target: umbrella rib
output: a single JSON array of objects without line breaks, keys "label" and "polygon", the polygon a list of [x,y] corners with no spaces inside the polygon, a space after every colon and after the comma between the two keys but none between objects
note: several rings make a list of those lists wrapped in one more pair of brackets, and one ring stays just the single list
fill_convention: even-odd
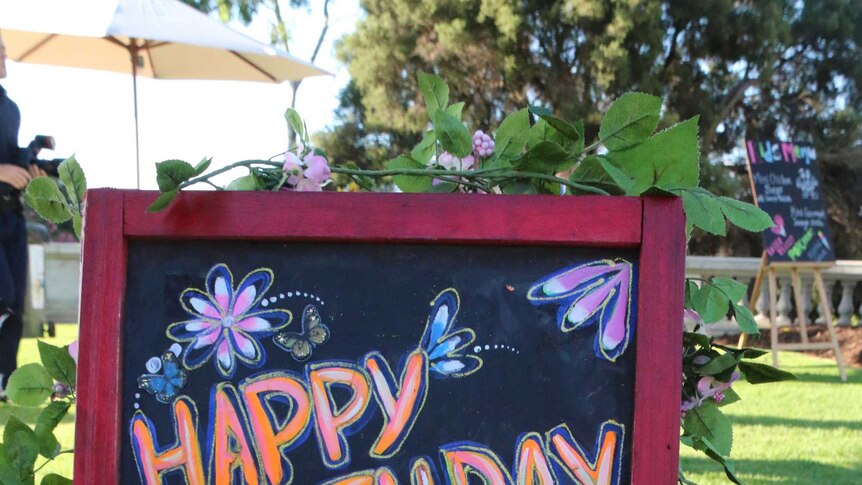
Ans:
[{"label": "umbrella rib", "polygon": [[44,46],[44,45],[55,37],[56,37],[56,34],[50,34],[35,45],[29,49],[18,58],[17,61],[23,61],[37,50]]},{"label": "umbrella rib", "polygon": [[246,63],[253,68],[261,73],[272,81],[277,83],[277,79],[272,75],[261,68],[260,67],[244,57],[236,51],[228,51]]}]

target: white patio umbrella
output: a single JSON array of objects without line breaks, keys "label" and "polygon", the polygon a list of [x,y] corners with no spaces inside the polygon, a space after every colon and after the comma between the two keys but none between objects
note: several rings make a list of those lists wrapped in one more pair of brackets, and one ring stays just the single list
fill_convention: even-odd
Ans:
[{"label": "white patio umbrella", "polygon": [[137,75],[165,79],[192,79],[237,80],[279,83],[329,73],[273,47],[259,42],[234,30],[177,0],[0,0],[0,27],[6,46],[8,58],[14,61],[131,73],[133,84],[135,121],[137,185],[140,189],[140,168],[138,132]]}]

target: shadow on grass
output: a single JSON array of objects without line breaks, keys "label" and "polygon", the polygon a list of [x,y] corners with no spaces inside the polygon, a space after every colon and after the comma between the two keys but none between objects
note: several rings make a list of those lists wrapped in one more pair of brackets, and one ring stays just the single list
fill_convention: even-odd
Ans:
[{"label": "shadow on grass", "polygon": [[862,384],[862,375],[855,373],[848,373],[848,381],[842,383],[838,375],[836,370],[834,374],[810,373],[797,371],[793,368],[788,370],[798,377],[802,382],[825,383],[831,383],[845,385],[855,385]]},{"label": "shadow on grass", "polygon": [[[31,426],[34,426],[44,407],[32,408],[18,406],[14,404],[6,403],[0,405],[0,428],[3,428],[8,420],[10,415],[13,415],[23,422]],[[69,413],[62,419],[61,423],[73,423],[75,419],[74,409],[71,409]]]},{"label": "shadow on grass", "polygon": [[[808,460],[761,460],[731,459],[732,463],[738,477],[749,483],[764,484],[797,484],[801,485],[822,484],[850,484],[859,483],[861,470],[830,465]],[[724,473],[720,466],[708,458],[694,457],[683,457],[681,461],[683,472],[687,475],[695,473],[717,473],[724,478]]]},{"label": "shadow on grass", "polygon": [[845,428],[862,430],[862,415],[858,421],[825,420],[785,418],[768,416],[743,416],[735,415],[731,418],[734,425],[769,426],[781,426],[796,427],[812,429],[832,429]]}]

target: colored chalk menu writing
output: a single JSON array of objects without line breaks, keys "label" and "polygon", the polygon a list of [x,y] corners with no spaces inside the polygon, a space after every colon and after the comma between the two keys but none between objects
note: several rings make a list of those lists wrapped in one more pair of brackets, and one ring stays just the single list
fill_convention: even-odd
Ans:
[{"label": "colored chalk menu writing", "polygon": [[224,241],[182,242],[140,240],[129,242],[122,359],[123,431],[120,483],[257,484],[452,484],[579,483],[599,485],[630,483],[631,472],[638,253],[632,248],[607,249],[402,245],[330,244]]},{"label": "colored chalk menu writing", "polygon": [[813,146],[792,142],[747,140],[746,145],[749,171],[757,205],[772,217],[775,226],[763,231],[764,246],[770,262],[826,262],[836,260],[829,232],[827,215],[820,184],[816,152]]}]

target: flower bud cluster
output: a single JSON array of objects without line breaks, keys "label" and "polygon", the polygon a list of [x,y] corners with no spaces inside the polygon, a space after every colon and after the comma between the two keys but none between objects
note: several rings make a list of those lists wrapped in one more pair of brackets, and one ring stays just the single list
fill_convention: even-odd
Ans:
[{"label": "flower bud cluster", "polygon": [[477,130],[474,134],[472,140],[474,154],[479,157],[487,157],[493,154],[495,146],[494,140],[488,135],[481,130]]}]

